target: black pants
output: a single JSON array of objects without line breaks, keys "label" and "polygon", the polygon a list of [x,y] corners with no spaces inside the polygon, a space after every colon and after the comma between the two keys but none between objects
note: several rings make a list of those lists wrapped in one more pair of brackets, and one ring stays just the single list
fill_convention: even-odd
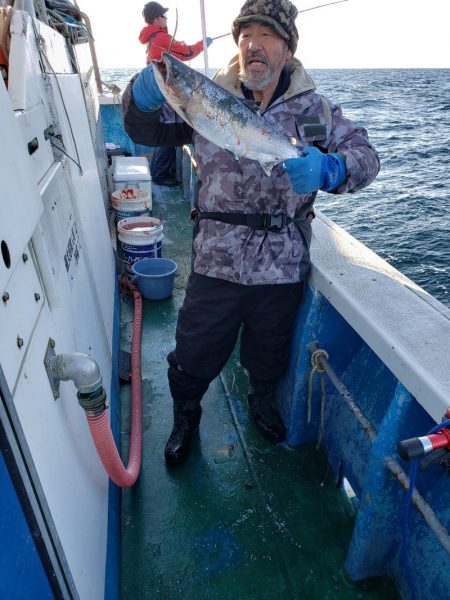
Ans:
[{"label": "black pants", "polygon": [[171,178],[176,178],[176,147],[157,147],[154,151],[150,168],[152,178],[155,183],[162,182],[166,179]]},{"label": "black pants", "polygon": [[176,350],[168,355],[169,367],[169,382],[172,395],[175,401],[200,401],[212,380],[217,377],[233,351],[242,324],[240,359],[242,365],[249,373],[251,380],[268,382],[274,382],[286,371],[289,362],[292,331],[296,314],[302,297],[304,283],[271,285],[245,286],[192,273],[188,282],[184,303],[179,312],[176,334]]}]

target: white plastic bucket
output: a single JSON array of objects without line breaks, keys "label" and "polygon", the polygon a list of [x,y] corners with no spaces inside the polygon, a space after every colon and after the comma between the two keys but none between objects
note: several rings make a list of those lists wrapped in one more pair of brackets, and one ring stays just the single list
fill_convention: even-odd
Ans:
[{"label": "white plastic bucket", "polygon": [[122,188],[112,193],[112,204],[115,212],[116,222],[126,218],[142,216],[149,216],[152,206],[151,198],[147,191],[135,188]]},{"label": "white plastic bucket", "polygon": [[127,272],[132,273],[132,265],[140,260],[147,258],[154,258],[161,257],[162,251],[163,226],[160,220],[153,217],[145,216],[132,217],[121,220],[117,223],[118,237],[121,243],[122,253],[122,258]]}]

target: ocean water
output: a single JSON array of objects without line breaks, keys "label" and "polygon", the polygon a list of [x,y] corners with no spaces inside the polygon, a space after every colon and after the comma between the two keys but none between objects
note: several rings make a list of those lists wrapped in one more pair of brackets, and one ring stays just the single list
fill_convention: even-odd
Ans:
[{"label": "ocean water", "polygon": [[[322,212],[443,303],[450,307],[450,69],[364,69],[327,70],[310,70],[318,91],[341,105],[345,115],[366,128],[380,156],[381,171],[373,184],[359,193],[342,195],[319,194],[316,205]],[[102,71],[103,80],[108,83],[115,83],[123,89],[136,69],[110,69]]]}]

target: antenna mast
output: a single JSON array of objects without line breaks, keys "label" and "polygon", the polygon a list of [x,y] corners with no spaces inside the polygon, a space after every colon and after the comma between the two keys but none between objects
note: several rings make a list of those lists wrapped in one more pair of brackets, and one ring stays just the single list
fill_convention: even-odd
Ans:
[{"label": "antenna mast", "polygon": [[204,4],[204,0],[200,0],[201,19],[202,27],[203,46],[204,50],[204,68],[205,74],[207,77],[209,72],[208,63],[208,54],[206,40],[206,21]]}]

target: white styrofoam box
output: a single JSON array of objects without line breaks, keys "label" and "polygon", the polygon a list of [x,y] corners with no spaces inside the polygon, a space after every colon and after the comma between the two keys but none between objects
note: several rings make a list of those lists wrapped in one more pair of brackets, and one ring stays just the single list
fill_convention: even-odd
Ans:
[{"label": "white styrofoam box", "polygon": [[151,176],[148,161],[146,157],[131,157],[117,156],[113,157],[113,183],[114,191],[124,188],[131,187],[144,190],[148,192],[151,199]]}]

